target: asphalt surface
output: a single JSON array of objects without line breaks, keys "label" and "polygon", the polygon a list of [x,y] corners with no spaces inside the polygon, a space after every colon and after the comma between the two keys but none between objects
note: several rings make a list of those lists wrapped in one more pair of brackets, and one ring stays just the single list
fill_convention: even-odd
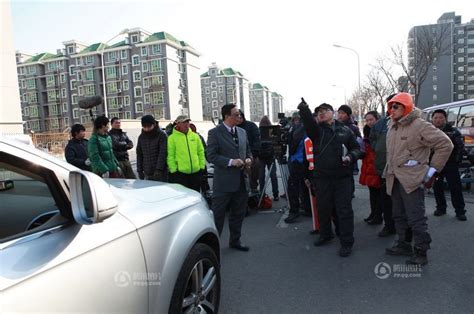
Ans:
[{"label": "asphalt surface", "polygon": [[[430,233],[433,239],[432,248],[428,253],[429,264],[419,269],[404,269],[406,257],[385,256],[384,249],[392,245],[396,237],[380,238],[376,234],[383,226],[369,226],[363,220],[369,213],[369,194],[365,187],[357,186],[353,206],[355,217],[355,243],[351,257],[343,258],[338,256],[339,243],[336,238],[330,245],[322,247],[312,246],[318,235],[310,235],[311,219],[303,216],[297,223],[289,225],[282,222],[285,213],[278,212],[256,213],[246,217],[243,227],[242,242],[250,246],[250,252],[239,252],[228,248],[228,229],[226,225],[222,239],[222,286],[220,313],[398,313],[402,312],[423,313],[474,313],[474,194],[465,192],[468,222],[461,222],[456,219],[449,200],[448,215],[434,218],[435,201],[433,195],[426,195],[425,202]],[[275,209],[286,205],[286,199],[274,203]],[[375,269],[378,263],[387,263],[378,268],[377,275],[383,279],[377,278]]]}]

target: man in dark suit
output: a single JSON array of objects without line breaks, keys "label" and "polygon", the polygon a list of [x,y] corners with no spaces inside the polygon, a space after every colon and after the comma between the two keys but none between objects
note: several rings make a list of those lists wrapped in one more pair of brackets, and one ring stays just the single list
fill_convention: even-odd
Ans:
[{"label": "man in dark suit", "polygon": [[252,162],[252,157],[247,138],[246,131],[236,126],[239,120],[240,113],[234,104],[223,105],[221,112],[223,120],[223,123],[209,131],[208,135],[207,152],[207,158],[210,163],[214,164],[214,174],[213,185],[212,206],[216,227],[221,235],[225,218],[226,207],[230,209],[229,218],[229,226],[230,232],[229,247],[242,251],[248,251],[249,247],[243,245],[240,241],[242,223],[246,212],[248,193],[247,172],[250,167]]}]

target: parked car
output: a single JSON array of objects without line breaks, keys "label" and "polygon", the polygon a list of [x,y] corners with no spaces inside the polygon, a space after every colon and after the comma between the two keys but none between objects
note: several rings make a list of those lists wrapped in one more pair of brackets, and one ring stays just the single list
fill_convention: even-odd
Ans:
[{"label": "parked car", "polygon": [[212,213],[200,194],[178,185],[136,180],[103,179],[93,173],[81,170],[32,147],[12,140],[0,138],[0,312],[74,312],[175,313],[187,312],[218,313],[220,293],[220,244]]}]

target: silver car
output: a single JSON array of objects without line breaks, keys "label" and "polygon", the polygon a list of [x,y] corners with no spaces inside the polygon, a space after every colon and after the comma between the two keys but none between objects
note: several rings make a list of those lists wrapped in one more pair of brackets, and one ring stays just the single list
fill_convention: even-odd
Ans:
[{"label": "silver car", "polygon": [[73,312],[174,313],[218,313],[220,293],[220,244],[212,213],[199,193],[192,191],[181,186],[147,181],[113,179],[105,180],[92,173],[81,170],[27,145],[0,137],[0,313],[19,312]]}]

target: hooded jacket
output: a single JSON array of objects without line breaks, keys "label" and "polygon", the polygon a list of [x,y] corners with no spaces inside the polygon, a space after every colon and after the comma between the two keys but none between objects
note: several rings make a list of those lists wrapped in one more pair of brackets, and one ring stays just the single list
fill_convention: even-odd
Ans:
[{"label": "hooded jacket", "polygon": [[375,164],[376,157],[374,151],[370,145],[368,137],[366,134],[371,132],[370,127],[366,125],[364,128],[364,136],[363,143],[365,150],[364,157],[362,161],[361,171],[359,181],[360,185],[365,185],[369,187],[376,188],[381,188],[381,180],[377,172]]},{"label": "hooded jacket", "polygon": [[204,149],[200,136],[189,129],[186,135],[175,128],[172,133],[168,138],[167,144],[168,148],[167,155],[167,163],[170,173],[180,172],[186,174],[194,174],[205,168],[205,156]]},{"label": "hooded jacket", "polygon": [[161,171],[165,171],[167,167],[166,163],[167,153],[167,136],[156,124],[152,131],[148,132],[142,131],[138,138],[136,151],[137,155],[137,172],[139,173],[143,172],[147,176],[152,176],[156,170]]},{"label": "hooded jacket", "polygon": [[[399,180],[406,193],[411,193],[421,186],[428,171],[429,167],[434,167],[438,173],[442,170],[452,151],[453,145],[448,137],[443,132],[421,118],[421,112],[418,108],[414,108],[413,110],[397,121],[390,121],[388,126],[387,141],[387,163],[384,172],[387,184],[387,194],[391,195],[392,190],[395,179]],[[431,150],[433,150],[433,155],[430,164],[429,159]]]},{"label": "hooded jacket", "polygon": [[111,129],[109,132],[110,137],[111,135],[113,147],[113,151],[118,161],[129,160],[129,156],[127,151],[132,148],[133,148],[133,143],[128,137],[126,133],[121,130],[123,129]]},{"label": "hooded jacket", "polygon": [[343,145],[347,149],[347,154],[351,157],[352,163],[361,157],[360,147],[353,132],[339,121],[334,120],[332,126],[325,123],[318,124],[315,120],[310,110],[307,106],[299,106],[299,112],[308,136],[313,141],[314,164],[315,162],[314,173],[314,177],[335,177],[339,178],[344,177],[349,177],[353,175],[352,164],[348,165],[343,165],[342,160],[344,153]]},{"label": "hooded jacket", "polygon": [[387,127],[390,121],[390,117],[388,117],[379,119],[376,123],[371,129],[369,137],[370,144],[375,154],[375,159],[374,161],[376,170],[378,175],[382,177],[386,164],[386,157],[387,153],[386,142],[386,138],[388,127]]}]

